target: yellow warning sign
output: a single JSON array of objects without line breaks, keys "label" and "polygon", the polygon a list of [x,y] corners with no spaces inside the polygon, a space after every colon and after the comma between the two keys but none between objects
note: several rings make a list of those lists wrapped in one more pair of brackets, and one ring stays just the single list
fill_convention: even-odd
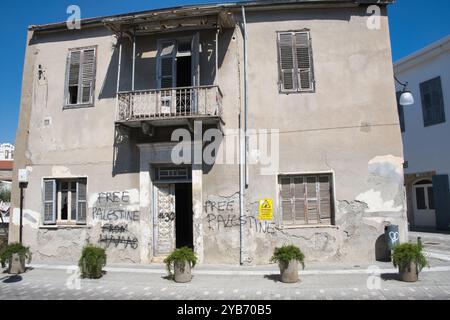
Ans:
[{"label": "yellow warning sign", "polygon": [[258,219],[261,220],[273,220],[273,203],[272,199],[264,198],[265,199],[259,201],[259,215]]}]

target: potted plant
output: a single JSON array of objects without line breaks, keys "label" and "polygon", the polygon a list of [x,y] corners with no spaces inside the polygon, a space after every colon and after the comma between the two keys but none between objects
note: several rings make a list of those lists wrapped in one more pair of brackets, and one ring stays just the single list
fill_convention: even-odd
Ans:
[{"label": "potted plant", "polygon": [[298,272],[298,264],[299,262],[304,270],[304,255],[299,248],[293,245],[285,245],[280,248],[276,248],[273,255],[271,259],[272,262],[278,262],[280,270],[281,278],[282,283],[295,283],[299,281]]},{"label": "potted plant", "polygon": [[79,261],[79,266],[81,270],[81,274],[83,278],[97,279],[101,277],[103,272],[102,268],[106,265],[107,258],[106,256],[105,249],[91,245],[87,245],[83,248],[81,257]]},{"label": "potted plant", "polygon": [[418,279],[418,275],[423,268],[428,265],[427,259],[422,252],[422,244],[404,243],[394,247],[393,252],[392,258],[394,266],[399,268],[399,275],[401,280],[407,282],[416,282]]},{"label": "potted plant", "polygon": [[19,274],[25,272],[25,262],[30,263],[32,255],[29,248],[24,246],[20,243],[11,243],[2,250],[0,254],[0,259],[2,267],[5,267],[8,263],[8,272],[11,274]]},{"label": "potted plant", "polygon": [[[174,277],[173,278],[175,282],[183,283],[191,281],[192,277],[191,273],[191,269],[195,266],[197,262],[197,258],[194,252],[191,248],[185,247],[181,247],[183,248],[176,249],[164,260],[170,277]],[[173,275],[171,269],[173,264],[174,275]]]}]

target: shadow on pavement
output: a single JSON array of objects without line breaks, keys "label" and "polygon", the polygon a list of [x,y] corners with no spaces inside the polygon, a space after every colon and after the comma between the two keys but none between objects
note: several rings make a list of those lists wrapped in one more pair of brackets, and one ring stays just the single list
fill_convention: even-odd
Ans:
[{"label": "shadow on pavement", "polygon": [[395,280],[396,281],[400,281],[400,278],[398,273],[384,273],[386,274],[381,274],[381,278],[385,281]]},{"label": "shadow on pavement", "polygon": [[270,274],[268,275],[264,275],[264,278],[267,279],[271,280],[275,282],[281,282],[281,276],[278,274]]},{"label": "shadow on pavement", "polygon": [[12,276],[8,276],[4,278],[1,278],[4,280],[1,282],[6,283],[14,283],[22,281],[23,278],[19,275],[14,275]]}]

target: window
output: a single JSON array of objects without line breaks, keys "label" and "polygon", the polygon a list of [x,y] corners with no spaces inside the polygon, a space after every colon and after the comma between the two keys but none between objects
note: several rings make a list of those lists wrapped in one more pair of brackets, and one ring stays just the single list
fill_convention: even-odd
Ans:
[{"label": "window", "polygon": [[311,40],[309,31],[302,31],[300,32],[282,32],[278,33],[279,68],[280,79],[279,80],[281,92],[289,93],[302,92],[310,92],[314,91],[314,83],[313,68]]},{"label": "window", "polygon": [[331,225],[333,216],[332,193],[332,178],[330,174],[324,175],[308,175],[280,176],[279,180],[281,218],[283,226],[314,225]]},{"label": "window", "polygon": [[441,82],[441,78],[439,77],[427,81],[420,84],[422,107],[424,122],[424,126],[426,127],[439,124],[445,122],[445,115],[443,98]]},{"label": "window", "polygon": [[405,126],[404,113],[404,109],[402,105],[400,103],[400,98],[403,92],[399,91],[397,93],[396,91],[397,103],[397,107],[399,118],[401,130],[401,132],[405,132]]},{"label": "window", "polygon": [[87,179],[46,179],[44,182],[43,201],[44,213],[44,225],[59,224],[86,224],[86,191]]},{"label": "window", "polygon": [[156,180],[159,181],[182,180],[190,181],[191,177],[191,172],[190,167],[187,167],[182,166],[178,167],[160,167],[156,168]]},{"label": "window", "polygon": [[92,105],[94,102],[94,91],[96,67],[96,48],[86,48],[84,49],[78,49],[70,50],[67,60],[65,106],[71,107],[69,106]]}]

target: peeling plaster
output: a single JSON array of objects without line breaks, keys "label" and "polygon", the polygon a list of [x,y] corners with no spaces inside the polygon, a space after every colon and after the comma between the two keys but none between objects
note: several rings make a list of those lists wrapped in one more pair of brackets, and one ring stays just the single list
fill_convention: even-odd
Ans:
[{"label": "peeling plaster", "polygon": [[357,196],[355,200],[366,203],[368,206],[367,212],[371,213],[376,212],[399,212],[404,208],[401,206],[394,207],[394,200],[384,201],[381,195],[381,191],[376,191],[373,189],[370,190]]}]

